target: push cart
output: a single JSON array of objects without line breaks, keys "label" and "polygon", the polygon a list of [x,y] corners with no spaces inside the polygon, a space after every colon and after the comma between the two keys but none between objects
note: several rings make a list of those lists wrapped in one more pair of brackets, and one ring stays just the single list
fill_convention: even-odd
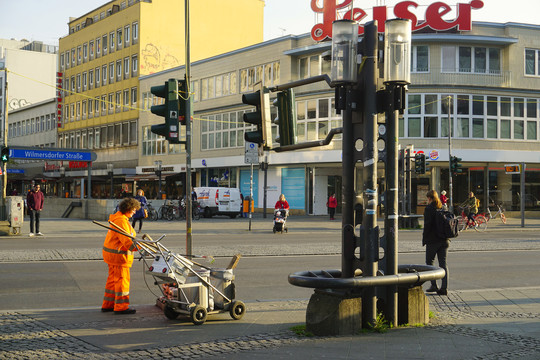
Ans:
[{"label": "push cart", "polygon": [[[233,319],[238,320],[242,318],[246,311],[246,307],[243,302],[235,299],[234,269],[238,263],[240,255],[234,256],[227,268],[210,268],[171,251],[166,248],[161,242],[165,235],[155,240],[145,233],[140,240],[127,234],[120,228],[115,229],[107,227],[111,230],[119,232],[133,239],[138,248],[145,267],[145,273],[153,277],[162,294],[157,300],[157,305],[161,308],[168,319],[176,319],[180,314],[188,316],[195,325],[202,325],[206,320],[208,315],[228,312]],[[113,228],[117,224],[110,223]]]}]

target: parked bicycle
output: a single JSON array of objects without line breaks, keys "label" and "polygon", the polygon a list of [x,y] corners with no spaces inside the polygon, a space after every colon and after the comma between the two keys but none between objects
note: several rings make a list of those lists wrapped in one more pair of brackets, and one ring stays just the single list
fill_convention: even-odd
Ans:
[{"label": "parked bicycle", "polygon": [[461,211],[461,215],[458,219],[458,225],[459,231],[463,231],[473,227],[477,231],[483,231],[487,230],[487,223],[488,221],[485,216],[481,214],[477,214],[474,218],[474,222],[471,222],[467,215],[465,211],[468,207],[458,207]]},{"label": "parked bicycle", "polygon": [[151,202],[149,202],[147,203],[148,219],[152,221],[157,221],[158,219],[158,213],[154,207],[152,206]]},{"label": "parked bicycle", "polygon": [[495,205],[498,207],[498,211],[493,216],[492,214],[488,207],[487,211],[487,215],[489,215],[485,217],[489,220],[488,221],[491,219],[495,219],[499,214],[500,216],[500,218],[503,224],[506,224],[507,221],[504,211],[500,205]]}]

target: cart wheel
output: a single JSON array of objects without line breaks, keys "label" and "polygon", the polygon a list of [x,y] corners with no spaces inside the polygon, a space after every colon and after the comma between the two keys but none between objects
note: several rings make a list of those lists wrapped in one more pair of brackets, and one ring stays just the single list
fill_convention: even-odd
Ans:
[{"label": "cart wheel", "polygon": [[285,232],[288,233],[288,228],[285,228]]},{"label": "cart wheel", "polygon": [[273,232],[275,235],[276,231],[275,226],[273,229]]},{"label": "cart wheel", "polygon": [[20,232],[20,228],[12,228],[12,234],[15,235],[19,234]]},{"label": "cart wheel", "polygon": [[207,313],[206,309],[199,305],[196,305],[191,311],[190,318],[191,316],[191,321],[196,325],[201,325],[206,321],[207,317]]},{"label": "cart wheel", "polygon": [[231,305],[230,309],[230,313],[231,317],[235,320],[240,320],[246,312],[246,308],[245,304],[241,301],[235,300]]},{"label": "cart wheel", "polygon": [[179,315],[179,313],[177,312],[171,307],[167,305],[164,309],[164,314],[167,318],[171,320],[175,320]]}]

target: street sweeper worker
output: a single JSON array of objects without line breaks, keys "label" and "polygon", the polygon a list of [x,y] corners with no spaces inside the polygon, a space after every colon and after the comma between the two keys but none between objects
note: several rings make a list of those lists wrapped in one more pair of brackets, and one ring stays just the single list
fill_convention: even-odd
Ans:
[{"label": "street sweeper worker", "polygon": [[[105,287],[104,300],[102,306],[102,312],[110,312],[114,311],[115,314],[133,314],[137,311],[129,306],[130,270],[133,260],[133,251],[137,250],[136,246],[131,238],[109,229],[104,242],[102,252],[104,261],[108,264],[108,276]],[[126,233],[135,236],[136,232],[130,224],[129,220],[141,206],[138,200],[131,198],[126,198],[120,202],[117,212],[109,216],[109,221],[115,224]]]}]

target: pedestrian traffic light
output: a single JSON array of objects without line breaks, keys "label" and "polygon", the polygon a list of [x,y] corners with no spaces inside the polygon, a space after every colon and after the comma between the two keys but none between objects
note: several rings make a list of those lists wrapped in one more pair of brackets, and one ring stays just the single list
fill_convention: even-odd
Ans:
[{"label": "pedestrian traffic light", "polygon": [[243,116],[243,121],[256,126],[256,131],[246,131],[244,135],[245,141],[256,143],[264,148],[269,149],[272,147],[271,132],[271,118],[270,111],[269,90],[260,83],[254,85],[255,92],[242,95],[242,102],[248,105],[252,105],[256,107],[255,112],[246,112]]},{"label": "pedestrian traffic light", "polygon": [[184,99],[179,98],[179,90],[184,91],[186,90],[186,84],[185,80],[170,79],[163,85],[155,86],[151,87],[151,93],[156,96],[164,99],[163,104],[151,106],[151,111],[152,113],[165,118],[165,123],[151,126],[151,131],[156,134],[164,137],[171,143],[176,144],[180,143],[180,138],[179,121],[184,124],[185,103]]},{"label": "pedestrian traffic light", "polygon": [[278,127],[278,135],[275,140],[282,146],[291,145],[295,144],[297,140],[297,123],[296,108],[294,92],[292,89],[290,89],[277,93],[277,97],[272,104],[277,107],[277,116],[273,121]]},{"label": "pedestrian traffic light", "polygon": [[9,155],[10,151],[9,147],[5,146],[3,146],[1,150],[1,155],[0,155],[2,163],[7,163],[9,160]]},{"label": "pedestrian traffic light", "polygon": [[415,173],[420,174],[425,174],[426,172],[426,158],[425,154],[421,153],[416,153],[415,158]]},{"label": "pedestrian traffic light", "polygon": [[450,167],[451,172],[455,175],[455,174],[462,173],[462,168],[461,170],[462,164],[460,164],[460,161],[462,161],[462,158],[459,158],[455,156],[451,156]]}]

